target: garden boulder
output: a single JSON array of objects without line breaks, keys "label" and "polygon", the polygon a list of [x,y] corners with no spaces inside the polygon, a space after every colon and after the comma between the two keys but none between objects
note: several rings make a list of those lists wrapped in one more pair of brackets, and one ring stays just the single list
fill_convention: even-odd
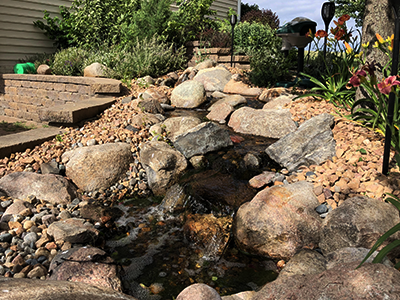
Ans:
[{"label": "garden boulder", "polygon": [[228,83],[232,76],[230,72],[223,66],[218,66],[216,67],[199,70],[195,77],[193,79],[194,81],[201,82],[204,86],[205,90],[208,92],[223,91],[226,84]]},{"label": "garden boulder", "polygon": [[84,69],[84,77],[107,77],[106,74],[106,70],[107,70],[106,66],[103,65],[99,63],[96,62],[88,66]]},{"label": "garden boulder", "polygon": [[206,101],[206,92],[204,86],[200,81],[189,80],[182,83],[175,88],[174,89],[171,94],[171,105],[180,108],[195,108],[199,106]]}]

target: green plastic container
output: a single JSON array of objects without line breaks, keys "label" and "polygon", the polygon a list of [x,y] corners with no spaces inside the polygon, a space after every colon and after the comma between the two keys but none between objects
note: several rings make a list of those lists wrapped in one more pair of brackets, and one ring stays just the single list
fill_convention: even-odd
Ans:
[{"label": "green plastic container", "polygon": [[24,63],[16,64],[14,67],[14,73],[17,74],[35,74],[37,73],[36,70],[34,63],[27,62],[29,63]]}]

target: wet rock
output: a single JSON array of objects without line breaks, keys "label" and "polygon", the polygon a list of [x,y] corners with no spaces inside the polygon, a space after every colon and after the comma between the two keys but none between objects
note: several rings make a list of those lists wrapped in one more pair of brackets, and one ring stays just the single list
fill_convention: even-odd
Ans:
[{"label": "wet rock", "polygon": [[[354,247],[345,247],[329,253],[325,255],[327,262],[327,266],[326,264],[327,269],[331,269],[341,264],[347,264],[355,262],[361,263],[366,256],[370,250],[365,248],[359,247],[358,248]],[[385,257],[382,262],[385,265],[389,267],[393,267],[393,265],[387,257]],[[371,263],[378,253],[376,250],[366,261],[366,263]]]},{"label": "wet rock", "polygon": [[210,120],[215,121],[221,123],[225,123],[225,121],[234,110],[234,108],[230,105],[227,103],[221,103],[213,107],[209,114],[206,117]]},{"label": "wet rock", "polygon": [[155,124],[150,128],[150,132],[154,132],[158,134],[162,134],[164,130],[167,134],[167,136],[173,143],[177,136],[184,133],[200,124],[201,120],[196,117],[188,116],[186,117],[174,117],[166,119],[165,121],[159,124]]},{"label": "wet rock", "polygon": [[222,174],[215,171],[212,170],[193,175],[188,180],[188,186],[190,191],[190,195],[200,202],[203,200],[207,200],[211,203],[216,204],[228,204],[234,207],[238,207],[242,204],[252,199],[255,195],[256,191],[248,186],[246,182],[235,179],[228,174]]},{"label": "wet rock", "polygon": [[272,100],[267,103],[263,106],[263,109],[282,109],[286,106],[285,105],[292,102],[292,98],[288,96],[279,96],[279,97]]},{"label": "wet rock", "polygon": [[263,102],[268,102],[272,100],[281,96],[292,96],[287,88],[279,87],[277,88],[272,88],[263,90],[263,91],[259,97],[259,100]]},{"label": "wet rock", "polygon": [[213,104],[208,108],[208,111],[211,111],[214,107],[219,105],[223,103],[226,103],[233,107],[235,107],[242,104],[247,104],[247,102],[246,98],[240,95],[230,95],[228,96],[224,96]]},{"label": "wet rock", "polygon": [[262,92],[262,89],[258,88],[252,88],[247,85],[241,81],[237,81],[233,79],[231,79],[225,86],[223,90],[224,93],[233,94],[238,94],[246,96],[258,97]]},{"label": "wet rock", "polygon": [[254,177],[249,180],[249,183],[252,187],[257,188],[261,188],[272,182],[274,177],[276,176],[276,174],[275,172],[265,171],[263,173]]},{"label": "wet rock", "polygon": [[83,219],[73,218],[69,219],[52,223],[48,228],[47,233],[50,236],[54,237],[55,242],[60,241],[83,244],[86,243],[92,243],[96,240],[99,233],[93,226],[92,224],[88,223]]},{"label": "wet rock", "polygon": [[203,168],[207,166],[208,162],[205,156],[203,155],[196,155],[198,156],[194,156],[189,159],[190,162],[194,169],[199,169]]},{"label": "wet rock", "polygon": [[288,259],[294,256],[297,251],[303,248],[313,249],[317,247],[319,240],[319,233],[321,229],[321,219],[315,211],[318,201],[313,192],[312,184],[300,180],[299,182],[282,186],[275,186],[271,188],[265,189],[257,194],[251,201],[244,204],[240,207],[236,215],[235,224],[235,232],[236,243],[240,249],[250,253],[270,257],[276,259]]},{"label": "wet rock", "polygon": [[217,62],[215,60],[211,59],[206,59],[195,66],[194,69],[199,70],[215,67],[217,64]]},{"label": "wet rock", "polygon": [[[392,204],[383,202],[379,200],[361,196],[357,196],[346,200],[343,204],[328,214],[324,222],[321,235],[320,247],[325,254],[346,247],[361,247],[371,249],[377,240],[387,231],[400,222],[399,214]],[[389,237],[383,245],[386,245],[396,239],[400,238],[399,232]]]},{"label": "wet rock", "polygon": [[[89,285],[85,283],[78,282],[58,281],[49,281],[29,279],[24,279],[6,278],[0,277],[0,287],[2,291],[7,291],[0,295],[0,299],[15,300],[47,299],[68,300],[74,299],[75,300],[113,300],[117,299],[122,300],[133,300],[137,299],[111,289],[97,286]],[[2,296],[6,293],[6,297]]]},{"label": "wet rock", "polygon": [[[106,207],[102,205],[103,204],[97,202],[93,202],[93,203],[85,205],[80,208],[80,216],[85,219],[89,219],[94,223],[98,222],[105,223],[104,220],[111,221],[112,221],[122,216],[122,212],[119,208],[115,207]],[[61,218],[64,219],[68,219],[66,218]]]},{"label": "wet rock", "polygon": [[194,80],[190,80],[184,82],[178,86],[172,91],[171,96],[171,105],[180,108],[195,108],[199,106],[206,101],[206,95],[204,87],[202,83]]},{"label": "wet rock", "polygon": [[200,124],[186,132],[176,137],[174,144],[175,148],[183,154],[187,158],[197,155],[201,155],[227,147],[233,145],[233,144],[229,136],[229,132],[216,124],[212,122],[206,122]]},{"label": "wet rock", "polygon": [[204,69],[200,70],[197,74],[192,80],[202,83],[204,87],[205,91],[210,92],[219,91],[223,91],[225,86],[230,80],[232,75],[227,69],[223,67],[217,66],[218,67]]},{"label": "wet rock", "polygon": [[4,191],[9,197],[20,199],[24,199],[31,195],[36,196],[36,198],[55,204],[66,204],[76,197],[76,189],[62,176],[50,174],[42,175],[30,172],[15,172],[0,178],[0,189]]},{"label": "wet rock", "polygon": [[396,299],[400,297],[400,274],[396,269],[385,266],[381,264],[365,264],[356,270],[358,263],[352,263],[350,264],[343,264],[331,269],[318,274],[304,275],[297,275],[279,278],[274,281],[265,285],[260,291],[256,293],[252,300],[277,299],[307,299],[311,300],[324,299],[338,300],[345,299],[383,299],[387,298]]},{"label": "wet rock", "polygon": [[246,292],[241,292],[233,295],[225,296],[222,297],[222,300],[251,300],[253,296],[254,296],[256,292],[254,291],[244,291]]},{"label": "wet rock", "polygon": [[169,188],[163,200],[159,205],[159,209],[165,212],[175,212],[183,209],[189,198],[184,189],[184,187],[178,184],[175,184]]},{"label": "wet rock", "polygon": [[322,163],[336,155],[335,144],[331,127],[334,121],[334,116],[325,113],[306,121],[295,131],[285,136],[267,148],[265,151],[271,158],[290,171],[292,171],[303,165],[308,166],[313,164],[318,165]]},{"label": "wet rock", "polygon": [[187,161],[183,155],[178,151],[174,149],[165,142],[153,141],[141,145],[140,156],[141,162],[146,171],[149,186],[155,195],[161,195],[165,194],[169,187],[175,183],[183,173],[187,166]]},{"label": "wet rock", "polygon": [[124,176],[129,169],[129,164],[134,162],[133,161],[132,155],[129,144],[121,143],[106,144],[80,148],[66,152],[62,156],[63,161],[68,160],[66,167],[66,175],[81,189],[88,192],[108,188]]},{"label": "wet rock", "polygon": [[106,73],[107,67],[99,63],[96,62],[84,68],[84,77],[107,77]]},{"label": "wet rock", "polygon": [[216,290],[205,284],[200,283],[196,283],[191,285],[187,287],[182,291],[180,293],[177,297],[176,300],[221,300],[221,298],[217,292]]},{"label": "wet rock", "polygon": [[73,248],[56,255],[52,261],[49,268],[50,275],[48,280],[60,280],[80,282],[95,286],[109,288],[121,292],[122,288],[120,277],[117,266],[112,258],[109,257],[105,251],[94,247],[81,247],[79,248]]},{"label": "wet rock", "polygon": [[279,278],[284,277],[296,275],[318,274],[326,270],[328,268],[326,267],[327,261],[322,255],[316,251],[308,250],[309,249],[304,249],[300,251],[289,260],[279,275]]},{"label": "wet rock", "polygon": [[291,114],[288,110],[271,110],[255,109],[248,107],[242,107],[234,112],[231,117],[228,124],[235,132],[254,135],[262,136],[270,138],[280,138],[296,130],[297,129],[296,124],[292,121]]}]

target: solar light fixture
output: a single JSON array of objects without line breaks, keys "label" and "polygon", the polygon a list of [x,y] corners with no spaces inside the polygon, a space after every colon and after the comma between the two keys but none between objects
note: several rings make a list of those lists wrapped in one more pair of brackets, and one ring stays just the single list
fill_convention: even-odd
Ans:
[{"label": "solar light fixture", "polygon": [[237,16],[233,14],[232,14],[230,18],[230,22],[232,29],[232,35],[231,52],[231,67],[233,67],[233,55],[234,39],[234,28],[237,22]]},{"label": "solar light fixture", "polygon": [[[382,173],[386,175],[388,174],[391,140],[391,134],[392,136],[391,127],[393,122],[394,106],[396,99],[395,93],[391,92],[389,95],[388,106],[387,118],[388,122],[386,126],[384,151],[383,160]],[[391,76],[397,76],[398,69],[399,55],[399,51],[400,21],[400,14],[399,10],[400,6],[400,0],[389,0],[389,3],[392,7],[394,13],[395,19],[395,25],[393,45],[392,58]]]},{"label": "solar light fixture", "polygon": [[[335,12],[335,6],[334,2],[324,2],[321,9],[321,14],[324,22],[325,24],[325,32],[329,33],[328,32],[329,25],[334,16]],[[324,41],[324,49],[323,53],[325,59],[326,56],[327,38],[327,36],[325,36]]]}]

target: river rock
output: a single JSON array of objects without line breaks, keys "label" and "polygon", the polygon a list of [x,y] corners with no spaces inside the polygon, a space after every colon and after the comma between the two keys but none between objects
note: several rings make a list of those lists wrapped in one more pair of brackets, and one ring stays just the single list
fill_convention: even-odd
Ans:
[{"label": "river rock", "polygon": [[259,100],[263,102],[268,102],[272,100],[281,96],[292,96],[290,92],[287,88],[279,87],[275,88],[272,88],[263,90],[263,91],[259,97]]},{"label": "river rock", "polygon": [[82,247],[78,248],[72,248],[56,255],[52,261],[49,268],[50,275],[47,280],[61,280],[78,282],[82,282],[91,285],[108,288],[121,292],[122,288],[120,277],[117,266],[112,258],[109,257],[105,251],[94,247]]},{"label": "river rock", "polygon": [[55,204],[67,204],[73,200],[77,195],[76,190],[67,179],[59,175],[48,174],[44,175],[31,172],[15,172],[5,176],[0,179],[0,190],[4,191],[9,197],[20,199],[24,199],[32,195],[39,199]]},{"label": "river rock", "polygon": [[139,110],[143,112],[154,114],[164,114],[164,111],[160,104],[161,103],[154,99],[147,99],[145,100],[141,99],[137,99],[131,102],[131,107],[136,110]]},{"label": "river rock", "polygon": [[381,299],[400,299],[400,273],[396,269],[379,264],[372,264],[368,263],[356,270],[358,263],[351,263],[349,264],[343,264],[331,269],[318,274],[300,275],[279,278],[274,281],[265,285],[251,300],[280,299],[305,299],[309,300],[326,299],[334,300],[351,299],[366,299],[370,300]]},{"label": "river rock", "polygon": [[285,105],[290,103],[292,102],[292,98],[287,96],[280,96],[270,101],[263,106],[263,109],[283,109]]},{"label": "river rock", "polygon": [[205,200],[216,205],[218,204],[223,205],[228,204],[236,208],[242,204],[251,200],[256,195],[256,191],[250,187],[246,182],[235,179],[228,174],[223,174],[213,170],[209,170],[190,176],[188,179],[188,185],[192,197],[201,203]]},{"label": "river rock", "polygon": [[324,113],[306,121],[294,132],[288,134],[267,148],[265,151],[270,157],[282,166],[292,171],[303,165],[308,166],[313,164],[318,165],[322,163],[336,155],[336,151],[335,148],[336,144],[333,138],[331,127],[334,121],[334,116]]},{"label": "river rock", "polygon": [[207,92],[223,91],[226,84],[228,83],[232,76],[230,72],[226,68],[221,66],[218,66],[213,68],[208,68],[200,70],[197,74],[193,79],[195,81],[201,82]]},{"label": "river rock", "polygon": [[215,106],[213,106],[213,108],[207,116],[206,116],[208,120],[215,121],[221,123],[225,123],[225,121],[234,110],[234,109],[230,104],[226,103],[222,103]]},{"label": "river rock", "polygon": [[80,216],[85,219],[89,219],[93,222],[95,223],[97,222],[106,223],[109,221],[113,221],[118,218],[122,216],[122,211],[118,208],[114,206],[113,207],[103,206],[101,202],[92,202],[94,203],[89,203],[80,207]]},{"label": "river rock", "polygon": [[62,161],[67,161],[66,166],[66,175],[81,189],[88,192],[108,188],[124,176],[129,169],[129,164],[133,163],[133,159],[129,144],[123,143],[110,143],[106,144],[79,148],[65,152],[62,156]]},{"label": "river rock", "polygon": [[214,60],[212,59],[207,59],[197,64],[194,68],[194,69],[199,70],[215,67],[217,64],[218,63]]},{"label": "river rock", "polygon": [[[399,212],[392,204],[383,202],[379,200],[361,196],[351,198],[347,199],[337,208],[328,214],[324,221],[323,227],[321,233],[320,247],[325,254],[345,247],[362,247],[370,249],[381,236],[387,231],[400,222]],[[396,239],[400,239],[400,233],[395,233],[382,245],[386,245]]]},{"label": "river rock", "polygon": [[318,274],[326,270],[328,268],[326,267],[327,261],[323,255],[315,251],[307,249],[302,249],[287,262],[285,266],[281,272],[280,271],[279,277],[284,277],[296,275]]},{"label": "river rock", "polygon": [[164,121],[165,117],[163,115],[159,114],[144,113],[140,113],[133,116],[132,117],[130,125],[137,128],[145,127],[149,125],[153,125]]},{"label": "river rock", "polygon": [[33,209],[34,207],[33,205],[28,202],[20,200],[14,200],[14,202],[9,206],[7,208],[1,217],[1,222],[7,222],[11,219],[13,215],[15,215],[19,214],[27,209]]},{"label": "river rock", "polygon": [[265,171],[263,173],[253,177],[249,181],[250,186],[254,187],[255,188],[261,188],[272,182],[276,174],[275,172]]},{"label": "river rock", "polygon": [[183,209],[187,203],[189,199],[189,195],[185,192],[184,187],[179,184],[175,184],[169,188],[163,200],[159,205],[159,209],[165,213],[166,212],[175,212]]},{"label": "river rock", "polygon": [[206,122],[200,124],[186,132],[176,137],[174,144],[175,148],[183,154],[188,159],[192,157],[192,156],[205,154],[214,151],[233,145],[229,135],[229,132],[218,125],[212,122]]},{"label": "river rock", "polygon": [[223,299],[221,300],[251,300],[253,296],[254,296],[256,292],[254,291],[244,291],[246,292],[242,292],[232,295],[220,297]]},{"label": "river rock", "polygon": [[235,107],[242,104],[247,104],[247,102],[246,98],[240,95],[228,95],[230,96],[225,96],[220,99],[211,105],[208,109],[208,111],[214,110],[213,109],[214,107],[219,105],[223,103],[226,103],[233,107]]},{"label": "river rock", "polygon": [[187,168],[187,161],[183,155],[165,142],[157,141],[152,141],[141,145],[140,154],[141,162],[146,171],[149,186],[155,195],[164,195],[170,186],[176,183],[179,178]]},{"label": "river rock", "polygon": [[154,88],[150,88],[143,92],[142,97],[143,100],[147,100],[154,99],[163,104],[169,104],[170,102],[170,101],[164,92]]},{"label": "river rock", "polygon": [[[346,247],[334,251],[329,253],[325,255],[327,262],[326,268],[331,269],[341,264],[346,264],[350,263],[355,262],[361,263],[366,256],[370,250],[365,248],[359,247]],[[385,266],[392,267],[393,265],[387,257],[385,257],[382,262]],[[378,253],[376,250],[366,261],[367,263],[371,263]]]},{"label": "river rock", "polygon": [[317,247],[319,240],[319,233],[321,229],[321,219],[315,209],[319,204],[318,200],[314,194],[312,184],[304,181],[300,181],[292,184],[264,189],[255,196],[251,201],[244,204],[238,210],[235,221],[234,231],[236,242],[240,249],[253,254],[265,256],[275,259],[288,259],[294,256],[296,252],[303,248],[313,249]]},{"label": "river rock", "polygon": [[107,67],[99,63],[96,62],[84,68],[84,77],[107,77],[106,73]]},{"label": "river rock", "polygon": [[193,128],[201,123],[201,121],[199,118],[191,116],[186,116],[184,117],[174,117],[166,119],[164,122],[157,124],[153,125],[150,129],[150,133],[162,134],[164,130],[167,134],[167,137],[173,142],[175,141],[177,136],[184,133]]},{"label": "river rock", "polygon": [[296,130],[297,129],[296,125],[292,119],[292,116],[289,110],[271,110],[255,109],[248,107],[242,107],[234,112],[231,116],[228,125],[236,132],[278,139]]},{"label": "river rock", "polygon": [[47,234],[53,237],[55,241],[62,241],[66,242],[83,244],[84,243],[92,243],[96,240],[99,233],[93,226],[93,225],[87,222],[83,219],[75,218],[68,219],[52,223],[48,228]]},{"label": "river rock", "polygon": [[217,292],[216,290],[205,284],[201,283],[197,283],[191,285],[187,287],[182,291],[180,293],[177,297],[176,300],[221,300],[221,298]]},{"label": "river rock", "polygon": [[207,260],[218,260],[223,253],[230,239],[230,231],[232,223],[232,217],[229,216],[217,218],[211,214],[188,214],[186,217],[186,221],[183,227],[185,238],[200,248],[201,256]]},{"label": "river rock", "polygon": [[171,96],[171,105],[180,108],[195,108],[199,106],[206,101],[206,92],[202,83],[197,81],[192,80],[188,80],[179,85],[172,91]]},{"label": "river rock", "polygon": [[1,289],[0,299],[5,300],[21,300],[44,299],[71,300],[71,299],[78,300],[135,300],[135,298],[113,290],[108,288],[90,285],[79,282],[38,280],[34,279],[21,279],[0,277],[0,291]]},{"label": "river rock", "polygon": [[241,81],[237,81],[233,79],[231,79],[225,86],[223,90],[224,93],[233,94],[238,94],[246,96],[257,97],[262,93],[262,89],[258,88],[252,88],[250,87],[246,84]]}]

